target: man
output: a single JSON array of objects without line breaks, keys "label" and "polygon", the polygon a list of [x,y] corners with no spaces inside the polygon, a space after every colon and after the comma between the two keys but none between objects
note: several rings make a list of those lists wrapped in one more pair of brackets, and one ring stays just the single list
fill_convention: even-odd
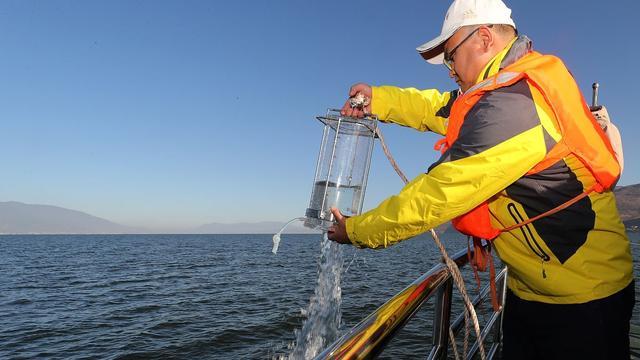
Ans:
[{"label": "man", "polygon": [[352,108],[348,100],[342,110],[344,115],[360,117],[366,112],[375,113],[381,120],[446,135],[440,145],[444,153],[429,169],[406,185],[399,194],[389,197],[376,208],[360,215],[346,219],[335,209],[336,224],[329,230],[329,238],[335,241],[370,248],[386,247],[451,220],[456,228],[467,234],[492,240],[498,255],[510,270],[504,321],[503,359],[591,358],[606,359],[629,358],[629,322],[634,301],[634,290],[630,246],[611,190],[619,176],[620,168],[610,144],[590,113],[573,79],[559,59],[532,52],[529,38],[517,35],[510,9],[500,0],[455,0],[448,10],[440,36],[417,49],[429,63],[445,65],[461,89],[451,92],[354,85],[348,96],[363,95],[370,100],[365,108]]}]

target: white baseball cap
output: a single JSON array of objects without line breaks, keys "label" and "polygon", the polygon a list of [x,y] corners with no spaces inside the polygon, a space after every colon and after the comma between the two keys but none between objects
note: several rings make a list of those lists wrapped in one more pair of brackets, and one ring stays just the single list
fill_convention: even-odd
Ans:
[{"label": "white baseball cap", "polygon": [[443,60],[444,43],[459,29],[464,26],[472,25],[495,24],[504,24],[513,26],[515,29],[515,24],[511,17],[511,10],[506,6],[502,0],[455,0],[449,8],[446,14],[440,35],[434,39],[420,46],[416,49],[424,59],[433,64],[442,64]]}]

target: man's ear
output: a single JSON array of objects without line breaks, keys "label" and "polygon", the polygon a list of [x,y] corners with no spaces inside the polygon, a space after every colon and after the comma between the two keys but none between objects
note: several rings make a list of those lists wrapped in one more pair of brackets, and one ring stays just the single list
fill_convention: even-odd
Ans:
[{"label": "man's ear", "polygon": [[478,33],[483,44],[484,49],[486,50],[490,49],[493,45],[495,41],[495,34],[488,28],[489,27],[483,26],[479,28]]}]

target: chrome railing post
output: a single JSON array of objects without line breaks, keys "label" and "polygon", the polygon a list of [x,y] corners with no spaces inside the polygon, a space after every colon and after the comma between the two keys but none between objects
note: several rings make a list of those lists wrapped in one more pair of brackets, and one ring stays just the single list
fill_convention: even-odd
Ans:
[{"label": "chrome railing post", "polygon": [[[501,336],[496,334],[501,326],[500,322],[504,307],[500,306],[498,311],[492,311],[485,323],[484,327],[481,331],[480,340],[477,339],[471,347],[467,356],[467,360],[471,360],[475,358],[475,356],[479,349],[479,341],[481,341],[485,346],[485,350],[487,350],[487,345],[484,341],[493,333],[493,340]],[[507,273],[507,269],[505,266],[496,276],[495,280],[500,299],[499,298],[500,305],[503,305],[506,286],[505,280]],[[489,285],[486,285],[472,302],[475,307],[489,295]],[[492,359],[499,348],[500,342],[496,342],[494,341],[488,349],[486,353],[487,359]],[[461,314],[455,322],[453,328],[455,329],[456,325],[461,325],[463,314]]]},{"label": "chrome railing post", "polygon": [[505,308],[505,305],[507,289],[508,269],[504,275],[498,286],[498,292],[500,299],[501,310],[499,316],[498,325],[494,334],[494,340],[493,338],[494,343],[501,344],[502,342],[502,327]]},{"label": "chrome railing post", "polygon": [[446,282],[438,288],[434,308],[434,312],[432,344],[433,345],[429,359],[447,359],[451,310],[452,298],[453,279],[450,275]]}]

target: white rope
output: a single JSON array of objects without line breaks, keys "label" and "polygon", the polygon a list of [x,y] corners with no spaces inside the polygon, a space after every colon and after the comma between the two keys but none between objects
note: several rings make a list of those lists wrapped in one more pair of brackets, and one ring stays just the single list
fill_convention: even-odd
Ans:
[{"label": "white rope", "polygon": [[379,127],[376,127],[376,134],[380,140],[383,150],[384,153],[388,159],[392,166],[396,172],[398,174],[405,184],[406,184],[410,181],[408,179],[401,170],[394,159],[385,143],[383,136]]},{"label": "white rope", "polygon": [[[481,357],[482,360],[486,359],[483,343],[481,340],[481,332],[476,312],[474,307],[467,293],[463,278],[457,265],[448,255],[445,249],[434,230],[432,228],[430,232],[442,254],[448,269],[451,273],[453,279],[461,294],[469,315],[471,316],[472,321],[477,338]],[[466,358],[468,346],[468,330],[465,331],[464,356]],[[465,313],[465,326],[468,327],[467,311]]]},{"label": "white rope", "polygon": [[455,360],[460,360],[455,340],[455,336],[451,327],[449,327],[449,332],[448,330],[450,340],[451,342],[455,358]]}]

